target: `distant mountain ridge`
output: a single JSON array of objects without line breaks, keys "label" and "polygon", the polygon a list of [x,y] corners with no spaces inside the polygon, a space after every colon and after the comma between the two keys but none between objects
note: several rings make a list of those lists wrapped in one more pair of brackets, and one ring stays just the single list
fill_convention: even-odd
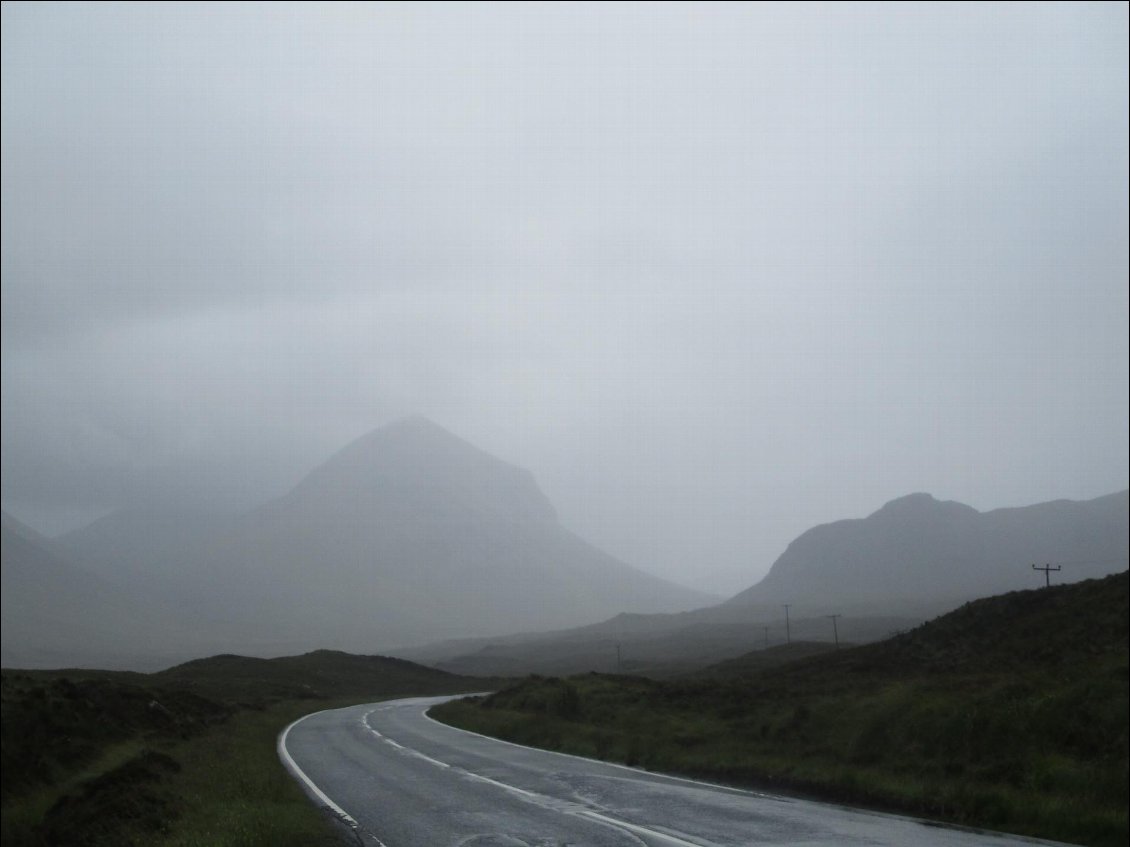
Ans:
[{"label": "distant mountain ridge", "polygon": [[1086,501],[1059,500],[1023,507],[999,509],[983,513],[961,503],[935,500],[930,494],[913,494],[891,501],[867,518],[840,521],[811,528],[792,542],[760,582],[732,598],[728,603],[749,605],[797,602],[815,606],[906,603],[927,599],[946,605],[1039,584],[1031,564],[1063,563],[1053,577],[1056,582],[1073,582],[1127,569],[1130,500],[1127,490]]},{"label": "distant mountain ridge", "polygon": [[[840,637],[869,641],[975,598],[1040,584],[1030,564],[1067,562],[1053,581],[1073,581],[1127,569],[1128,499],[1126,491],[1084,502],[1058,501],[985,513],[918,493],[892,501],[868,517],[815,526],[792,542],[762,581],[723,603],[637,570],[590,545],[560,525],[552,506],[529,472],[496,458],[419,416],[386,425],[352,442],[311,472],[287,494],[242,516],[141,513],[112,515],[60,539],[44,539],[4,524],[5,663],[17,646],[39,666],[66,664],[68,644],[85,665],[88,651],[110,640],[114,650],[168,654],[169,644],[190,645],[177,658],[221,652],[276,656],[318,649],[392,653],[478,673],[522,672],[533,667],[608,667],[622,642],[632,662],[699,665],[787,639],[781,605],[793,605],[792,636],[820,641],[828,628],[827,613],[842,613]],[[125,636],[111,638],[115,619]]]}]

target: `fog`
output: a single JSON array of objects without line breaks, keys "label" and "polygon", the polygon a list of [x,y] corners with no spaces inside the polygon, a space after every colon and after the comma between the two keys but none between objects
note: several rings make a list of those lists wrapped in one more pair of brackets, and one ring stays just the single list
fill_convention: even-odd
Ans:
[{"label": "fog", "polygon": [[388,422],[417,412],[534,476],[566,527],[640,569],[711,592],[733,593],[757,581],[794,536],[818,522],[868,515],[889,500],[918,490],[985,509],[1109,493],[1128,487],[1128,29],[1126,4],[961,5],[62,5],[4,3],[2,23],[2,489],[4,510],[50,535],[118,509],[144,506],[248,508],[285,492],[344,444]]}]

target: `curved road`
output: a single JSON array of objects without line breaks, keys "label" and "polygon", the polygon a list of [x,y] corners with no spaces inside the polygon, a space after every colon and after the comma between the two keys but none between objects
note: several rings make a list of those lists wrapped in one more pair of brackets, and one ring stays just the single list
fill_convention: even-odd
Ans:
[{"label": "curved road", "polygon": [[336,813],[364,844],[392,847],[519,847],[523,845],[625,845],[655,847],[704,847],[710,845],[880,845],[927,847],[946,845],[1018,845],[1051,842],[952,829],[910,819],[712,785],[515,745],[445,726],[426,717],[426,709],[448,697],[397,700],[314,713],[290,725],[279,737],[279,756],[315,801]]}]

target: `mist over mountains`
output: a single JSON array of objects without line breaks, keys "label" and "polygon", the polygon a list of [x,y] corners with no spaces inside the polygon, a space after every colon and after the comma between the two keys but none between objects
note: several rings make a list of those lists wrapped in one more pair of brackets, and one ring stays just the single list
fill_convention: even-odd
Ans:
[{"label": "mist over mountains", "polygon": [[367,653],[449,637],[559,628],[593,622],[622,611],[670,611],[704,605],[712,597],[650,576],[602,552],[560,525],[552,505],[527,471],[498,460],[425,419],[416,417],[389,424],[350,444],[311,473],[285,496],[242,516],[184,515],[133,513],[112,515],[58,540],[58,548],[127,597],[137,593],[166,600],[208,632],[222,634],[229,651],[276,655],[323,647]]},{"label": "mist over mountains", "polygon": [[74,564],[56,544],[4,513],[0,539],[0,591],[3,667],[57,667],[80,666],[119,669],[154,670],[182,658],[207,653],[222,643],[178,613],[176,608],[135,589],[125,589]]},{"label": "mist over mountains", "polygon": [[88,665],[149,667],[223,651],[272,657],[317,649],[396,653],[480,672],[521,672],[551,656],[554,669],[585,669],[613,643],[631,643],[633,654],[691,664],[734,656],[769,638],[783,603],[793,604],[797,637],[823,637],[826,611],[843,612],[842,632],[847,639],[868,640],[976,597],[1039,584],[1030,564],[1067,562],[1055,581],[1071,581],[1127,568],[1127,492],[1083,502],[1061,501],[984,513],[920,493],[893,501],[869,517],[814,527],[791,543],[764,580],[726,601],[659,579],[617,560],[567,530],[529,472],[499,460],[426,419],[416,416],[382,427],[341,449],[282,497],[242,515],[151,512],[119,512],[57,539],[45,539],[6,515],[3,528],[4,664],[30,666]]}]

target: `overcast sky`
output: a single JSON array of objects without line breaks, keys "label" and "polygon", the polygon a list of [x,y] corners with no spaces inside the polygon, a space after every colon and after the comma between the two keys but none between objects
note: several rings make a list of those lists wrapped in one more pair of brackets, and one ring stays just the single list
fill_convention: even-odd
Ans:
[{"label": "overcast sky", "polygon": [[1106,494],[1128,485],[1128,5],[417,5],[2,5],[3,508],[50,535],[124,506],[250,506],[281,493],[346,442],[397,417],[420,412],[484,449],[532,471],[569,527],[637,566],[696,586],[731,593],[756,581],[796,534],[817,523],[869,514],[890,499],[919,490],[984,509]]}]

